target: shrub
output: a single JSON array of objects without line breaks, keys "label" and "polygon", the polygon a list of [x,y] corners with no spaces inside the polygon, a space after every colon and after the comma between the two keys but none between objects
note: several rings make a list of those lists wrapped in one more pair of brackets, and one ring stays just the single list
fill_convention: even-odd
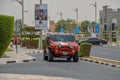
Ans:
[{"label": "shrub", "polygon": [[112,38],[112,42],[117,42],[116,38]]},{"label": "shrub", "polygon": [[91,49],[92,45],[91,43],[81,43],[79,50],[79,56],[82,57],[88,57],[90,54]]},{"label": "shrub", "polygon": [[38,45],[39,41],[38,39],[36,40],[31,40],[33,41],[29,40],[26,40],[24,41],[26,45],[24,45],[28,48],[36,48],[34,49],[38,48],[39,43]]},{"label": "shrub", "polygon": [[1,15],[0,13],[0,57],[1,57],[8,47],[10,43],[11,37],[12,39],[13,31],[14,21],[14,17],[5,15]]},{"label": "shrub", "polygon": [[[23,40],[22,43],[22,47],[32,48],[36,48],[35,49],[39,47],[39,40],[38,39],[34,40],[30,41],[32,40],[26,39],[28,40]],[[42,40],[42,49],[44,46],[44,40]]]}]

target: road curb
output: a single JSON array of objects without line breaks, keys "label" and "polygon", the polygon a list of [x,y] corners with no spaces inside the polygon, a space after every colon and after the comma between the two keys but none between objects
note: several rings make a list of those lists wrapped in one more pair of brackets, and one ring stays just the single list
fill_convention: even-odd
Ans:
[{"label": "road curb", "polygon": [[120,45],[102,45],[105,47],[118,47],[119,49]]},{"label": "road curb", "polygon": [[29,62],[36,61],[36,59],[25,59],[21,60],[9,60],[3,63],[5,64],[18,63],[22,63]]},{"label": "road curb", "polygon": [[15,55],[6,55],[7,57],[0,58],[0,65],[5,64],[18,63],[31,62],[36,61],[36,58],[28,55],[26,54],[19,54]]},{"label": "road curb", "polygon": [[41,50],[39,51],[32,51],[25,53],[27,54],[31,54],[38,53],[42,53],[44,51]]},{"label": "road curb", "polygon": [[96,60],[92,60],[85,58],[80,57],[80,60],[86,61],[99,64],[112,67],[115,68],[116,68],[120,69],[120,65],[117,65],[105,62]]},{"label": "road curb", "polygon": [[5,55],[5,58],[0,59],[0,65],[5,64],[18,63],[22,63],[29,62],[36,61],[36,58],[31,56],[29,56],[29,54],[42,53],[44,51],[40,50],[39,51],[37,50],[35,51],[30,51],[22,54],[21,56],[24,56],[20,58],[19,59],[20,55],[17,56],[19,57],[15,56],[17,57],[12,57],[12,55],[8,56],[10,55]]}]

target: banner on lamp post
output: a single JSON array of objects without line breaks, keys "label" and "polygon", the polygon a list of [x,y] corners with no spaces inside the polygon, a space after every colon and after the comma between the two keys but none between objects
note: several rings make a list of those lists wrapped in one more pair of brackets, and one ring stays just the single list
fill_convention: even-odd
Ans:
[{"label": "banner on lamp post", "polygon": [[38,30],[42,29],[43,30],[48,29],[48,19],[46,18],[48,18],[47,5],[48,4],[35,4],[35,29],[39,29]]}]

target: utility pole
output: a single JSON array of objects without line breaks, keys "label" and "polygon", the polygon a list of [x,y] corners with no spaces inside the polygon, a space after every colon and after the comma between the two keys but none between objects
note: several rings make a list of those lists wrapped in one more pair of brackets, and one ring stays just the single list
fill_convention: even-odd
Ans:
[{"label": "utility pole", "polygon": [[[40,29],[40,33],[39,44],[39,49],[42,50],[42,29]],[[40,4],[42,4],[42,0],[40,0]]]}]

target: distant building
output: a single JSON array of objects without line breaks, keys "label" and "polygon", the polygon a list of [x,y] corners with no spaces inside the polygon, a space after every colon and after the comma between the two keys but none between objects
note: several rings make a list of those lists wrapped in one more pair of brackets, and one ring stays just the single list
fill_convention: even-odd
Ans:
[{"label": "distant building", "polygon": [[50,20],[49,25],[49,31],[54,32],[55,32],[55,24],[54,20]]},{"label": "distant building", "polygon": [[115,31],[116,31],[116,26],[119,25],[120,25],[120,8],[116,9],[108,8],[108,6],[103,6],[103,10],[100,10],[99,14],[100,18],[100,32],[102,35],[103,31],[109,32],[107,31],[112,31],[110,32]]}]

